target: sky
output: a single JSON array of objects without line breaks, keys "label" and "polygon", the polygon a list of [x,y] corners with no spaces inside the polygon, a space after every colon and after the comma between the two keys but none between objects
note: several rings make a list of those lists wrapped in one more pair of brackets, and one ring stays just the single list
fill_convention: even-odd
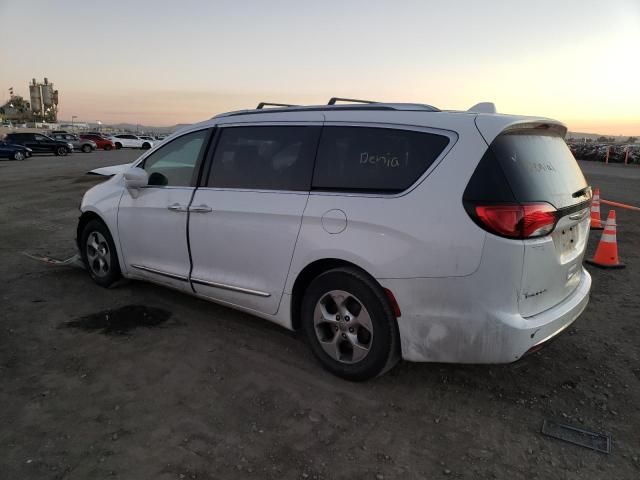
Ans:
[{"label": "sky", "polygon": [[47,77],[60,92],[59,119],[109,123],[123,122],[162,126],[201,121],[221,112],[254,107],[260,101],[311,104],[325,103],[332,96],[431,104],[443,109],[466,109],[480,101],[494,101],[499,112],[547,116],[563,121],[573,131],[640,136],[640,0],[528,0],[437,1],[325,0],[320,1],[286,0],[177,0],[89,2],[85,0],[0,0],[0,103],[9,98],[8,88],[27,98],[29,81]]}]

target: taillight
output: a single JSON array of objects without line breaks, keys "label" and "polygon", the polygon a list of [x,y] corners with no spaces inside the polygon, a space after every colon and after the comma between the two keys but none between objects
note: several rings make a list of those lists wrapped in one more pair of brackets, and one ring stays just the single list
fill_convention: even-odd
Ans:
[{"label": "taillight", "polygon": [[523,239],[543,236],[553,232],[557,219],[557,210],[548,203],[533,203],[531,204],[522,204],[472,205],[472,215],[480,226],[489,231],[503,237]]}]

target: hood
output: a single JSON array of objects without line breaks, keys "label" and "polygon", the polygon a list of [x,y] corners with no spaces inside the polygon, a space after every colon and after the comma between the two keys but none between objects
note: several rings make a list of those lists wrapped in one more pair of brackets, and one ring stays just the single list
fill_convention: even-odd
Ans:
[{"label": "hood", "polygon": [[112,176],[123,172],[132,166],[132,163],[128,163],[124,164],[116,165],[113,166],[103,167],[91,170],[87,174],[95,175],[108,176]]}]

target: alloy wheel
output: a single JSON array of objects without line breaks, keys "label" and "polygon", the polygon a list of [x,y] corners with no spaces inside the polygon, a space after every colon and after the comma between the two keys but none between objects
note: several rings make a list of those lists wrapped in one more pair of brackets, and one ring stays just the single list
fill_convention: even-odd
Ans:
[{"label": "alloy wheel", "polygon": [[111,255],[108,243],[105,237],[99,231],[93,231],[88,236],[86,244],[86,249],[87,263],[92,273],[99,277],[104,277],[109,273],[111,265]]},{"label": "alloy wheel", "polygon": [[317,338],[324,351],[332,358],[340,362],[350,364],[362,361],[369,353],[373,338],[373,325],[369,313],[361,301],[353,295],[343,290],[333,290],[324,294],[318,301],[314,310],[314,327]]}]

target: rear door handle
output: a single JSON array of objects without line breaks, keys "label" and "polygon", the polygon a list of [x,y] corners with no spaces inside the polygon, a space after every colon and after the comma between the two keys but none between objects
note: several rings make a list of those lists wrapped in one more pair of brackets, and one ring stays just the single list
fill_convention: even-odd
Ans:
[{"label": "rear door handle", "polygon": [[200,205],[196,206],[192,206],[188,208],[190,212],[199,213],[208,213],[212,212],[212,208],[207,205]]},{"label": "rear door handle", "polygon": [[167,208],[172,211],[181,212],[187,212],[188,210],[187,206],[178,204],[179,203],[174,203],[176,204],[169,205]]}]

